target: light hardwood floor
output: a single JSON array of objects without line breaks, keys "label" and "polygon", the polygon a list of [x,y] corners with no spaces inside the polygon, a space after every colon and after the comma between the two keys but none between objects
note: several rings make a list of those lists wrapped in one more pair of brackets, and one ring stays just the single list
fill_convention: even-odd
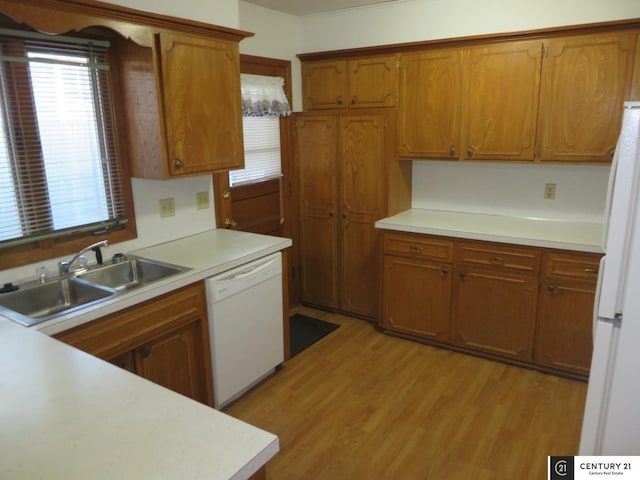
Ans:
[{"label": "light hardwood floor", "polygon": [[342,325],[337,330],[287,362],[275,376],[228,408],[225,412],[280,436],[280,452],[267,464],[267,479],[272,480],[299,479],[390,479],[397,480],[430,479],[546,479],[547,455],[577,455],[587,384],[384,335],[365,321],[301,307],[297,311]]}]

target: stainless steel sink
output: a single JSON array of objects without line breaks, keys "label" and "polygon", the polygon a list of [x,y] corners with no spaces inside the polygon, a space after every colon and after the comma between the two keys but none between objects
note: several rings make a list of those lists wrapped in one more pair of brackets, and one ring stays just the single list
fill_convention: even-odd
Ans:
[{"label": "stainless steel sink", "polygon": [[187,270],[187,268],[178,266],[136,257],[132,257],[125,261],[105,266],[82,273],[77,274],[78,278],[111,288],[117,291],[140,287]]},{"label": "stainless steel sink", "polygon": [[130,257],[126,260],[69,274],[41,283],[34,281],[18,285],[18,290],[0,294],[0,313],[26,326],[31,326],[81,309],[95,303],[101,302],[131,289],[142,287],[148,284],[188,270],[188,268],[137,257]]},{"label": "stainless steel sink", "polygon": [[70,276],[64,278],[42,283],[33,283],[21,285],[19,289],[13,292],[0,294],[0,312],[24,325],[29,326],[48,320],[111,297],[116,294],[115,290],[99,285],[95,285],[75,277]]}]

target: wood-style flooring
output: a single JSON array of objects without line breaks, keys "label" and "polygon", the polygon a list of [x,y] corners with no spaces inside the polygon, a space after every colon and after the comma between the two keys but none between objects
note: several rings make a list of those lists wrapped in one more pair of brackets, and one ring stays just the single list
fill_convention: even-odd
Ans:
[{"label": "wood-style flooring", "polygon": [[267,465],[267,478],[271,480],[302,479],[385,479],[402,480],[425,479],[519,479],[547,479],[547,455],[577,455],[587,384],[425,345],[383,334],[365,321],[301,307],[297,312],[340,324],[340,328],[287,362],[276,375],[224,411],[229,414],[280,436],[280,451]]}]

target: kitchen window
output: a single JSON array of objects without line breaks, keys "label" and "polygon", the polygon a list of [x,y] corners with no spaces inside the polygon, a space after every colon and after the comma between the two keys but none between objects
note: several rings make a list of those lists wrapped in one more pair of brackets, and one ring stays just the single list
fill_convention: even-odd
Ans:
[{"label": "kitchen window", "polygon": [[112,93],[109,45],[108,41],[64,36],[53,36],[23,31],[0,29],[0,250],[28,244],[53,245],[70,238],[76,239],[96,233],[104,234],[119,229],[129,221],[130,213],[115,126],[114,100]]}]

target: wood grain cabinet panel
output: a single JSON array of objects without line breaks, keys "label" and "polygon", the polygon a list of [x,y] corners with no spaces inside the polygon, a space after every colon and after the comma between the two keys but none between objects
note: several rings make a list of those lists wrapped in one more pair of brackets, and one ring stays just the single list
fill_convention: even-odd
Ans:
[{"label": "wood grain cabinet panel", "polygon": [[57,339],[184,395],[211,406],[213,402],[212,373],[209,342],[208,323],[204,286],[201,282],[177,290],[160,298],[156,298],[55,335]]},{"label": "wood grain cabinet panel", "polygon": [[399,87],[398,149],[400,157],[431,159],[457,159],[460,153],[460,140],[461,112],[463,99],[462,88],[462,49],[436,49],[431,51],[400,54]]},{"label": "wood grain cabinet panel", "polygon": [[[450,319],[450,308],[452,292],[452,275],[451,256],[440,261],[425,259],[424,250],[432,242],[436,252],[446,251],[448,242],[449,252],[453,250],[453,242],[444,240],[418,239],[411,235],[384,234],[385,250],[383,272],[383,304],[380,324],[384,329],[441,342],[449,341]],[[394,254],[394,247],[414,246],[424,244],[423,250],[399,248],[400,254]]]},{"label": "wood grain cabinet panel", "polygon": [[396,106],[398,93],[397,81],[397,60],[395,54],[386,56],[370,56],[346,60],[304,61],[302,65],[302,77],[303,105],[305,110],[337,108],[367,108]]},{"label": "wood grain cabinet panel", "polygon": [[600,34],[556,38],[545,41],[546,52],[543,67],[539,120],[539,160],[546,162],[610,163],[617,141],[621,125],[623,102],[630,98],[636,36],[633,32]]},{"label": "wood grain cabinet panel", "polygon": [[468,160],[483,160],[504,161],[508,160],[533,161],[535,152],[536,127],[540,82],[542,51],[542,43],[538,41],[518,41],[500,45],[482,46],[466,49],[463,54],[464,76],[464,86],[461,133],[461,156]]},{"label": "wood grain cabinet panel", "polygon": [[379,111],[371,114],[320,115],[308,114],[299,115],[296,121],[296,141],[299,197],[302,301],[317,306],[336,309],[368,318],[377,318],[379,311],[379,284],[381,257],[379,233],[373,223],[387,214],[387,193],[388,149],[393,143],[393,131],[388,114]]},{"label": "wood grain cabinet panel", "polygon": [[540,365],[587,377],[590,368],[593,340],[593,313],[598,270],[601,255],[591,255],[563,254],[550,252],[543,255],[542,279],[537,318],[534,361]]}]

